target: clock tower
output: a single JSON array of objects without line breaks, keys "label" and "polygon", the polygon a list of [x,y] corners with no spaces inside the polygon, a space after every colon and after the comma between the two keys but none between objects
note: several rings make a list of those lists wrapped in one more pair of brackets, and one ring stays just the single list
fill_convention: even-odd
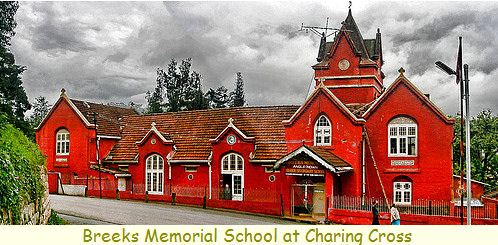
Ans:
[{"label": "clock tower", "polygon": [[383,81],[384,75],[381,69],[383,64],[380,29],[377,29],[376,37],[373,39],[363,39],[358,27],[352,15],[350,8],[347,17],[331,42],[327,42],[326,37],[322,36],[317,59],[318,63],[312,66],[315,72],[315,85],[317,86],[322,83],[337,97],[345,104],[366,104],[371,102],[377,98],[384,90]]}]

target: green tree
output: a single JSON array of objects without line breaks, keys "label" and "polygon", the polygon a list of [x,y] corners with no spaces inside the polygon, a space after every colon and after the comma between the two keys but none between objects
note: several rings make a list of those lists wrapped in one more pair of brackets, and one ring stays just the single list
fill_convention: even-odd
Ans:
[{"label": "green tree", "polygon": [[244,83],[241,72],[237,72],[236,74],[237,78],[236,77],[235,87],[234,91],[230,93],[230,98],[231,100],[230,107],[239,107],[244,106],[246,102],[245,99],[244,87]]},{"label": "green tree", "polygon": [[189,58],[182,61],[179,65],[176,60],[172,59],[168,65],[167,70],[159,69],[157,71],[157,83],[155,91],[152,93],[149,92],[147,97],[148,101],[148,112],[168,111],[173,112],[187,110],[195,110],[208,108],[208,103],[202,91],[201,80],[200,74],[191,70],[191,59]]},{"label": "green tree", "polygon": [[[471,119],[470,129],[471,139],[471,162],[472,168],[471,173],[473,179],[487,183],[493,189],[498,187],[498,116],[493,114],[490,110],[483,110]],[[454,170],[457,175],[459,172],[459,165],[458,160],[460,155],[459,148],[461,127],[460,126],[459,119],[458,117],[454,127],[455,131],[455,139],[453,144],[454,160],[455,158]]]},{"label": "green tree", "polygon": [[48,113],[50,110],[51,105],[48,102],[45,97],[41,96],[40,96],[36,98],[34,103],[33,104],[33,113],[29,118],[28,122],[29,121],[32,127],[32,128],[36,128],[40,124],[43,119]]},{"label": "green tree", "polygon": [[0,111],[6,114],[8,121],[21,130],[27,135],[33,137],[33,132],[29,124],[25,119],[25,112],[31,108],[31,107],[24,89],[22,85],[21,75],[26,67],[15,64],[15,60],[14,55],[9,51],[11,37],[15,35],[14,28],[16,27],[16,23],[14,17],[19,6],[17,2],[0,2]]},{"label": "green tree", "polygon": [[228,107],[230,102],[230,98],[228,92],[228,90],[223,86],[221,86],[216,89],[217,90],[211,89],[207,92],[205,96],[208,101],[209,105],[209,108],[223,108]]}]

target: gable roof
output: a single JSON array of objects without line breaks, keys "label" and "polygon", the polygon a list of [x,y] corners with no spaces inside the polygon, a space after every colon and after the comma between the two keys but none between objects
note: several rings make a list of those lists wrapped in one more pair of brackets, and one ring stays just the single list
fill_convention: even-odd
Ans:
[{"label": "gable roof", "polygon": [[370,107],[363,114],[363,118],[367,119],[390,95],[392,95],[396,88],[402,84],[406,86],[410,92],[411,92],[425,104],[439,117],[447,124],[454,124],[455,120],[446,116],[442,110],[438,107],[430,100],[412,83],[404,76],[404,69],[400,67],[399,75],[395,81],[388,87],[386,91],[384,91],[380,97],[376,99]]},{"label": "gable roof", "polygon": [[[381,37],[380,29],[377,30],[376,38],[372,39],[363,39],[360,31],[352,15],[351,9],[349,9],[347,18],[343,22],[338,34],[337,34],[332,42],[326,42],[326,38],[322,37],[317,58],[318,63],[313,66],[313,68],[327,67],[329,56],[332,54],[342,37],[345,37],[348,42],[352,47],[354,53],[361,56],[363,62],[369,64],[368,60],[376,60],[382,56]],[[369,62],[373,64],[375,62]]]},{"label": "gable roof", "polygon": [[97,135],[119,136],[120,118],[131,115],[135,115],[137,114],[135,110],[131,108],[125,108],[95,103],[72,99],[70,99],[71,101],[88,121],[93,122],[93,113],[96,112],[97,114]]},{"label": "gable roof", "polygon": [[58,106],[64,101],[68,104],[71,109],[75,112],[87,128],[94,128],[93,119],[93,112],[97,112],[97,131],[98,135],[111,136],[119,136],[119,121],[118,119],[124,116],[137,114],[134,109],[128,108],[124,108],[82,101],[68,98],[65,89],[62,89],[59,99],[53,106],[35,130],[38,131],[43,126],[53,113]]},{"label": "gable roof", "polygon": [[329,150],[321,147],[309,146],[304,145],[286,155],[277,161],[274,166],[275,169],[279,168],[281,165],[299,155],[300,154],[304,154],[310,157],[317,162],[327,169],[335,173],[346,172],[352,170],[351,165],[344,160],[340,158],[333,153]]},{"label": "gable roof", "polygon": [[239,129],[233,124],[234,119],[233,118],[229,118],[228,121],[228,125],[221,133],[220,132],[216,138],[209,140],[212,142],[218,142],[220,141],[222,136],[230,129],[232,129],[241,137],[245,140],[247,141],[251,141],[254,140],[254,137],[250,137],[246,135]]},{"label": "gable roof", "polygon": [[256,149],[252,157],[256,160],[276,160],[287,153],[287,146],[285,140],[285,129],[281,121],[288,118],[297,110],[298,106],[263,106],[261,107],[242,107],[163,113],[148,115],[136,115],[124,117],[122,121],[124,126],[121,137],[107,157],[107,162],[136,162],[136,157],[138,153],[138,149],[135,143],[141,139],[149,131],[151,123],[155,122],[158,131],[169,135],[175,146],[176,150],[171,160],[176,161],[207,160],[212,150],[212,143],[210,139],[216,138],[227,126],[227,119],[232,118],[240,131],[248,137],[254,137]]},{"label": "gable roof", "polygon": [[290,125],[304,112],[306,108],[310,106],[314,98],[320,93],[322,93],[330,99],[345,116],[349,118],[352,122],[356,124],[360,123],[360,124],[365,122],[365,119],[359,118],[349,110],[349,108],[340,101],[327,87],[320,83],[316,88],[314,92],[310,95],[299,109],[287,120],[282,122],[286,125]]},{"label": "gable roof", "polygon": [[155,122],[152,122],[151,124],[151,128],[147,133],[140,141],[136,142],[136,144],[141,145],[143,145],[148,138],[150,136],[153,134],[157,135],[162,142],[162,143],[166,144],[167,143],[173,143],[173,142],[168,134],[164,134],[160,132],[159,131],[155,126],[156,125]]}]

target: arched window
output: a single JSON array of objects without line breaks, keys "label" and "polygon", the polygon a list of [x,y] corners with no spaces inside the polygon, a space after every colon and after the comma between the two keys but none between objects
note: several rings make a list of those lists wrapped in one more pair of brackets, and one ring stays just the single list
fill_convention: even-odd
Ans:
[{"label": "arched window", "polygon": [[244,165],[243,158],[238,154],[234,153],[230,153],[224,156],[223,156],[221,164],[222,165],[221,172],[223,176],[224,191],[225,195],[223,197],[224,199],[239,200],[239,201],[243,200],[244,176],[243,163]]},{"label": "arched window", "polygon": [[330,146],[331,144],[331,124],[329,120],[326,116],[322,115],[318,119],[315,123],[314,132],[314,136],[315,140],[314,145],[319,146]]},{"label": "arched window", "polygon": [[66,129],[61,129],[57,131],[56,138],[56,155],[69,155],[69,142],[70,144],[69,131]]},{"label": "arched window", "polygon": [[412,181],[410,178],[403,176],[399,176],[393,180],[393,199],[395,204],[398,204],[407,205],[411,204],[412,198]]},{"label": "arched window", "polygon": [[395,118],[389,122],[388,130],[388,134],[389,140],[388,139],[389,156],[417,156],[417,124],[413,119],[406,117],[401,116]]},{"label": "arched window", "polygon": [[229,153],[222,158],[222,174],[225,173],[230,173],[234,171],[243,171],[243,158],[239,155],[235,153]]},{"label": "arched window", "polygon": [[146,189],[149,194],[163,194],[164,167],[164,162],[161,156],[157,154],[153,154],[146,159]]}]

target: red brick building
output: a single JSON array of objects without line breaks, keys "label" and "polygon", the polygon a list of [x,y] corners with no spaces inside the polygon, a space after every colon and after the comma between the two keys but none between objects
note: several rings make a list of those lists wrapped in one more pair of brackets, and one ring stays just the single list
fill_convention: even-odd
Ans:
[{"label": "red brick building", "polygon": [[[350,12],[333,40],[329,42],[322,37],[317,62],[314,66],[316,84],[314,91],[301,106],[271,106],[215,109],[146,115],[138,115],[131,110],[70,99],[63,90],[60,98],[37,130],[36,139],[47,160],[49,171],[60,177],[51,179],[51,191],[71,190],[76,186],[84,186],[88,195],[98,195],[95,180],[98,176],[97,147],[101,165],[102,188],[105,196],[114,197],[118,191],[120,197],[181,202],[199,204],[204,196],[208,205],[271,214],[297,215],[301,213],[311,213],[316,216],[326,215],[333,209],[334,199],[340,197],[382,198],[401,205],[410,205],[416,199],[452,200],[452,156],[453,120],[449,118],[405,76],[402,68],[394,82],[386,89],[384,82],[381,34],[379,30],[373,39],[364,40]],[[97,113],[96,126],[93,121],[93,112]]]}]

